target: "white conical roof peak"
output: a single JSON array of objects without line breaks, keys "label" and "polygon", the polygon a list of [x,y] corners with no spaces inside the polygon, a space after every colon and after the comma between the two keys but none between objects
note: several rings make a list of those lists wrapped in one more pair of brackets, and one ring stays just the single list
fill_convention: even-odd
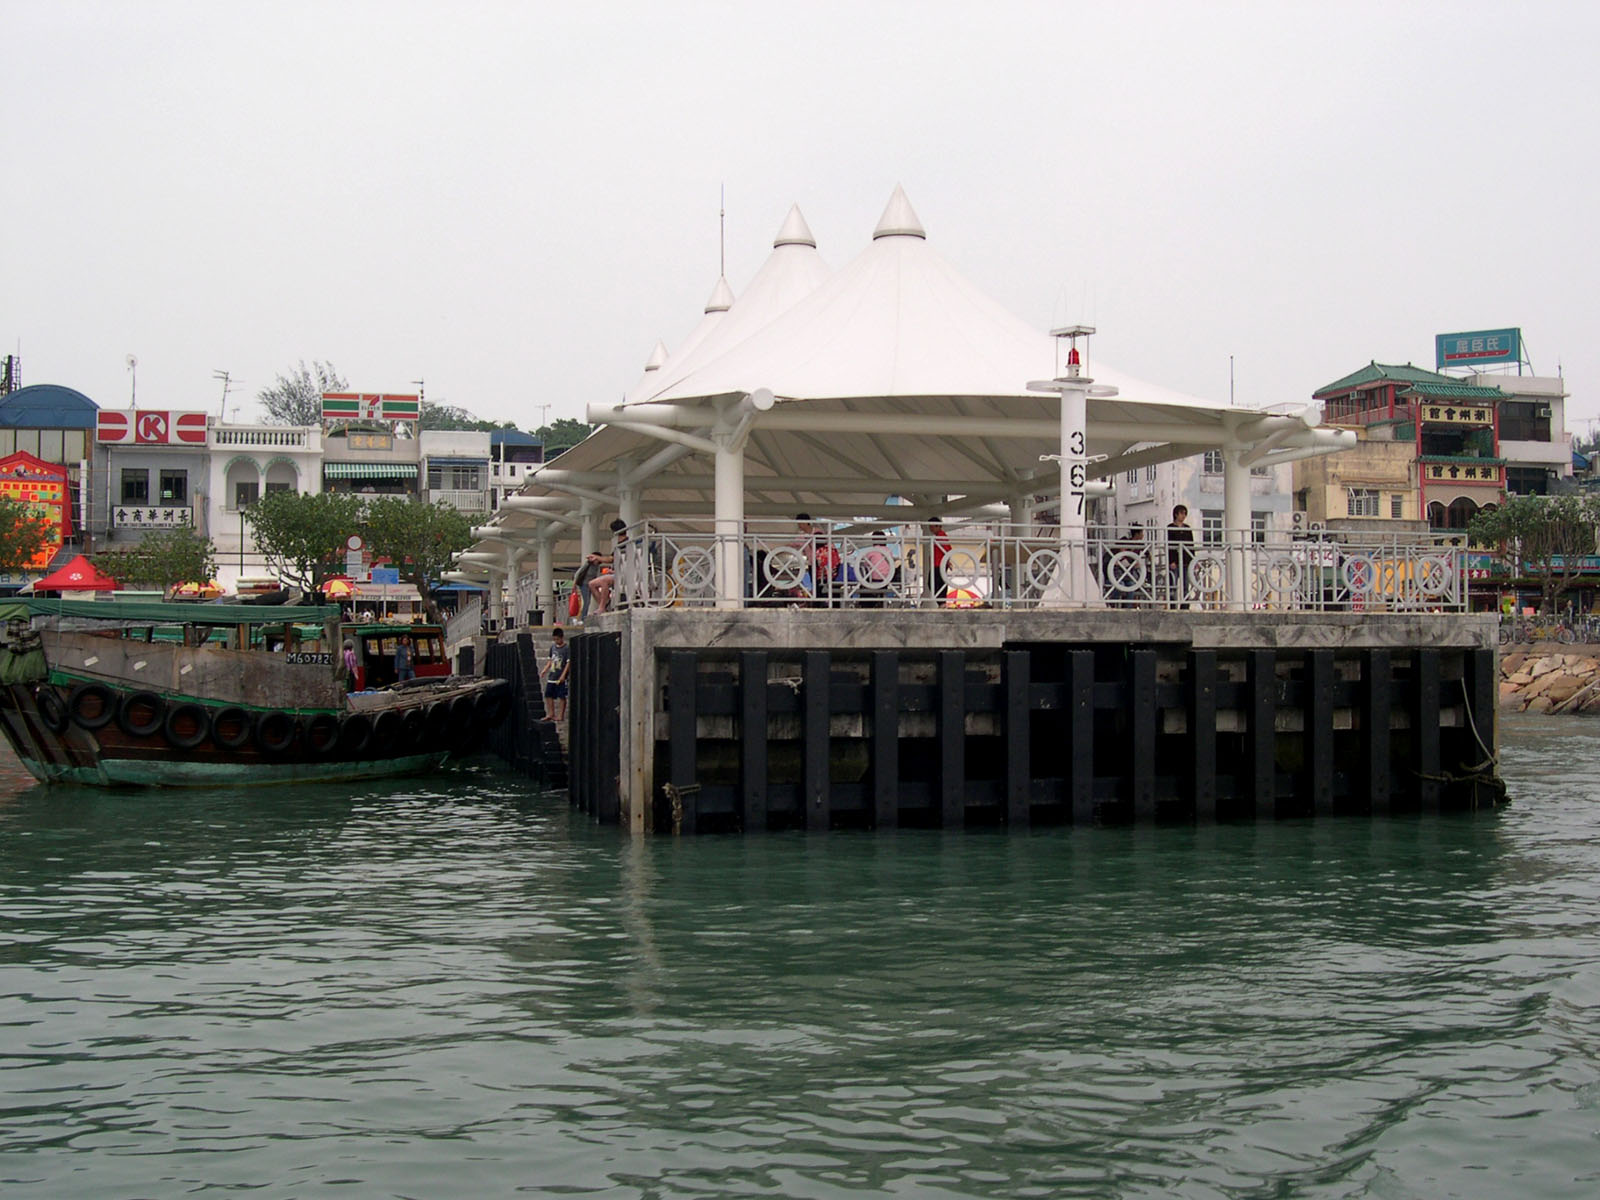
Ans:
[{"label": "white conical roof peak", "polygon": [[706,314],[726,312],[734,305],[734,294],[725,277],[720,275],[717,283],[706,303],[704,310]]},{"label": "white conical roof peak", "polygon": [[788,215],[773,244],[774,249],[788,245],[801,245],[816,249],[817,243],[797,204],[793,204]]},{"label": "white conical roof peak", "polygon": [[902,187],[897,184],[873,234],[873,240],[889,237],[904,236],[926,239],[926,232],[913,209]]},{"label": "white conical roof peak", "polygon": [[658,339],[643,369],[647,372],[657,371],[668,360],[668,352],[663,341]]}]

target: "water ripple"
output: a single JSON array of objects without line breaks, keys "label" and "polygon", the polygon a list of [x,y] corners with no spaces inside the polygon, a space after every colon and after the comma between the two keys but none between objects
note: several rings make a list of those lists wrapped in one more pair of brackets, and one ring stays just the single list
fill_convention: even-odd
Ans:
[{"label": "water ripple", "polygon": [[8,1197],[139,1196],[222,1189],[367,1195],[846,1196],[1569,1196],[1593,1189],[1600,1085],[1600,876],[1594,856],[1596,743],[1587,723],[1527,720],[1508,730],[1504,758],[1517,803],[1501,816],[1161,829],[635,841],[601,830],[489,769],[411,789],[157,796],[31,789],[0,801],[0,1183]]}]

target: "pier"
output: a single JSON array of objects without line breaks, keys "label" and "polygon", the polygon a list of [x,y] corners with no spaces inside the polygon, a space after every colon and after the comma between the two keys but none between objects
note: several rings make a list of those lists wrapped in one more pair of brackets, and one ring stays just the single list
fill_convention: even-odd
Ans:
[{"label": "pier", "polygon": [[638,609],[575,637],[570,801],[598,821],[641,832],[976,826],[1105,821],[1249,819],[1479,808],[1501,799],[1494,758],[1496,678],[1493,618],[1421,614],[1376,621],[1358,614],[1327,614],[1310,624],[1301,615],[1174,612],[918,612],[755,611],[733,613]]}]

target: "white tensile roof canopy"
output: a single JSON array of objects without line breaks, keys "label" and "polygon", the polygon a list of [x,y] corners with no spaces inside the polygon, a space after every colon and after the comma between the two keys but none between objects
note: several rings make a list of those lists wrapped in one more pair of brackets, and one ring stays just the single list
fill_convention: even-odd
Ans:
[{"label": "white tensile roof canopy", "polygon": [[[974,287],[933,249],[903,190],[896,188],[866,250],[829,277],[798,208],[790,211],[769,258],[739,300],[639,382],[621,405],[589,405],[589,419],[601,428],[531,476],[519,496],[509,498],[462,566],[480,573],[546,539],[575,550],[583,512],[710,519],[715,511],[713,457],[741,448],[745,517],[788,516],[802,509],[821,517],[957,515],[1057,490],[1061,446],[1062,398],[1028,386],[1062,375],[1066,350],[1060,339],[1021,321]],[[1344,448],[1348,435],[1316,427],[1314,410],[1286,416],[1212,403],[1131,377],[1100,361],[1084,361],[1083,374],[1093,377],[1086,424],[1091,479],[1220,447],[1242,452],[1249,463],[1264,465]]]}]

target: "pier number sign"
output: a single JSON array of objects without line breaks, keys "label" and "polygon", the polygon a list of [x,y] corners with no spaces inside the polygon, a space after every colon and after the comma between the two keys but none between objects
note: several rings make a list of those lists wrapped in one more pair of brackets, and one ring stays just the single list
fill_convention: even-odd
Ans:
[{"label": "pier number sign", "polygon": [[1436,368],[1488,365],[1498,363],[1518,363],[1521,359],[1520,328],[1474,331],[1436,335]]}]

